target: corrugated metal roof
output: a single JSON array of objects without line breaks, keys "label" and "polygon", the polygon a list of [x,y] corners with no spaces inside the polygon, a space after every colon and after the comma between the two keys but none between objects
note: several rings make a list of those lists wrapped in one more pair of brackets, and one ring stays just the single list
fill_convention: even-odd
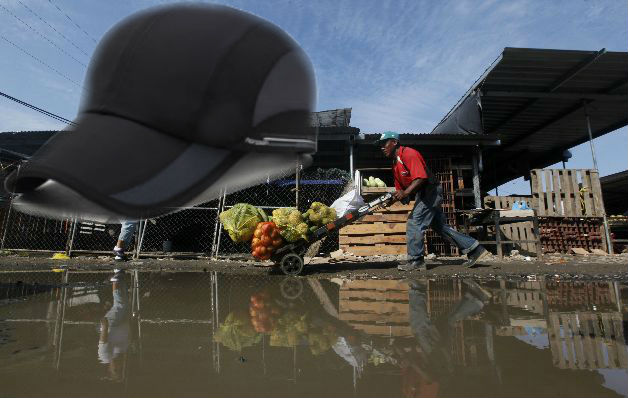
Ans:
[{"label": "corrugated metal roof", "polygon": [[[472,95],[479,90],[481,96],[483,133],[498,135],[502,144],[499,150],[487,151],[488,161],[497,164],[525,161],[530,168],[543,167],[560,161],[563,150],[573,147],[589,140],[584,109],[584,102],[590,117],[594,138],[628,125],[628,53],[624,52],[558,50],[519,48],[505,48],[502,54],[465,95]],[[495,182],[501,183],[520,176],[521,167],[501,167]]]}]

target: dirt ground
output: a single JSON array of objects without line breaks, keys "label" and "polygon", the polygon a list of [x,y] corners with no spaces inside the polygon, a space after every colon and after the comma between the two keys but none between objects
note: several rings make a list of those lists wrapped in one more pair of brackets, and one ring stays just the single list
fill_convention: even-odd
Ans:
[{"label": "dirt ground", "polygon": [[[465,258],[440,258],[428,259],[428,272],[402,272],[395,269],[400,259],[396,256],[357,257],[340,253],[332,254],[332,257],[306,259],[307,264],[303,275],[316,278],[385,279],[400,279],[419,276],[442,277],[466,277],[491,278],[504,276],[517,277],[548,276],[573,279],[608,279],[628,281],[628,254],[574,256],[576,255],[546,255],[540,261],[518,255],[501,259],[492,256],[470,269],[461,266]],[[95,271],[105,271],[117,268],[163,271],[217,271],[222,273],[260,275],[274,274],[281,275],[275,267],[243,258],[235,258],[228,260],[211,260],[207,258],[142,258],[121,263],[113,261],[112,257],[102,256],[98,257],[80,256],[63,260],[55,260],[46,255],[6,254],[0,257],[0,272],[49,270],[66,268],[74,270]]]}]

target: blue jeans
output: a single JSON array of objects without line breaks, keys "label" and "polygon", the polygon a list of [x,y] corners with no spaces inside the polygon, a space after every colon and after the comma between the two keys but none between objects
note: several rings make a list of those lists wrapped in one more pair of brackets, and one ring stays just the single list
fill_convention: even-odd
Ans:
[{"label": "blue jeans", "polygon": [[120,234],[118,240],[124,242],[124,249],[128,248],[129,244],[130,244],[135,232],[137,228],[138,222],[136,221],[123,221],[121,225],[121,229]]},{"label": "blue jeans", "polygon": [[464,255],[479,246],[479,242],[475,239],[467,235],[458,232],[449,226],[440,206],[443,200],[442,188],[440,184],[435,186],[429,186],[416,194],[415,205],[408,217],[406,228],[406,236],[408,260],[413,261],[423,259],[424,253],[424,235],[426,230],[430,227],[438,234],[457,246]]}]

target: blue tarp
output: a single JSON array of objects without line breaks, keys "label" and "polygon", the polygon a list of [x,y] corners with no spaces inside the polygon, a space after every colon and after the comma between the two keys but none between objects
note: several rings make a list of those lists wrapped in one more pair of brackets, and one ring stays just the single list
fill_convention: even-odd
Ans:
[{"label": "blue tarp", "polygon": [[[300,180],[300,185],[345,185],[346,181],[339,179],[334,179],[330,180]],[[281,187],[292,185],[296,185],[296,180],[292,179],[293,180],[278,180],[273,183]]]}]

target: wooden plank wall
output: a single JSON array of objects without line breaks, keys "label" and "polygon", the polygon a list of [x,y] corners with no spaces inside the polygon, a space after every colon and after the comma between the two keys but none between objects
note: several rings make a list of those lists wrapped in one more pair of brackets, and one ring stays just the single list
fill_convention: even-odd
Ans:
[{"label": "wooden plank wall", "polygon": [[531,173],[532,197],[532,207],[537,210],[538,215],[544,217],[603,217],[604,209],[599,178],[599,174],[596,170],[584,169],[533,169]]}]

